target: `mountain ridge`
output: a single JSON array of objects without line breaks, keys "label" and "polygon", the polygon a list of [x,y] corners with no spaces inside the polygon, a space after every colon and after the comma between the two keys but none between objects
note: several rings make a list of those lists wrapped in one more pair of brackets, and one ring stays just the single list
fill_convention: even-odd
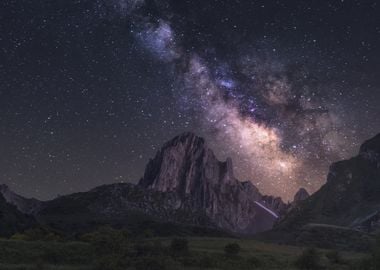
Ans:
[{"label": "mountain ridge", "polygon": [[[72,231],[83,231],[104,224],[135,229],[143,226],[140,221],[157,224],[168,223],[184,226],[192,226],[217,231],[221,230],[229,233],[252,234],[271,229],[277,218],[289,207],[279,197],[265,196],[249,181],[241,182],[234,176],[232,162],[229,158],[223,162],[219,161],[203,139],[190,132],[180,134],[167,142],[148,163],[144,175],[137,185],[118,183],[96,187],[86,192],[80,192],[63,196],[47,201],[41,201],[34,199],[27,199],[18,195],[5,186],[0,186],[0,191],[8,202],[16,206],[21,212],[33,215],[38,222],[45,226],[49,226],[59,230]],[[133,219],[138,220],[135,225]]]}]

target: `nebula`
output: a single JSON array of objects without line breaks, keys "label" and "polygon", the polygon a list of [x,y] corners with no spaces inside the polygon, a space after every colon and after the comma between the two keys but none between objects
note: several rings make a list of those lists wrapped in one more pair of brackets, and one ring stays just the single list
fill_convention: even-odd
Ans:
[{"label": "nebula", "polygon": [[177,34],[173,29],[171,22],[160,18],[153,22],[139,18],[135,31],[136,39],[156,58],[168,65],[172,65],[177,82],[177,88],[174,92],[180,108],[194,114],[202,131],[201,135],[206,137],[220,158],[231,156],[235,163],[237,177],[241,179],[250,180],[264,192],[280,196],[289,201],[298,189],[303,186],[312,192],[320,187],[325,178],[329,163],[345,156],[344,141],[340,139],[341,124],[336,112],[337,108],[323,106],[326,102],[315,95],[315,91],[322,91],[314,84],[309,83],[312,76],[307,69],[291,66],[291,61],[273,56],[273,52],[261,48],[256,51],[251,49],[242,50],[236,57],[227,61],[214,56],[210,57],[207,53],[198,53],[184,48],[183,34]]},{"label": "nebula", "polygon": [[138,31],[136,35],[141,44],[149,50],[155,56],[159,59],[166,62],[170,62],[180,57],[180,52],[178,47],[176,46],[174,34],[172,29],[168,23],[162,20],[155,24],[149,23],[144,24],[142,30]]},{"label": "nebula", "polygon": [[275,128],[271,128],[255,121],[252,117],[242,115],[239,111],[239,104],[233,101],[226,101],[223,97],[223,93],[212,79],[208,70],[199,57],[193,56],[190,61],[188,71],[185,75],[187,90],[191,89],[196,95],[195,99],[201,104],[203,118],[202,122],[206,129],[208,127],[217,131],[215,140],[222,142],[230,148],[239,153],[240,158],[237,162],[241,159],[250,164],[250,175],[254,177],[256,184],[262,183],[266,183],[266,191],[275,194],[280,194],[288,198],[288,194],[294,194],[294,191],[298,188],[298,184],[295,180],[296,173],[303,163],[290,153],[285,152],[281,147],[281,138],[279,132]]}]

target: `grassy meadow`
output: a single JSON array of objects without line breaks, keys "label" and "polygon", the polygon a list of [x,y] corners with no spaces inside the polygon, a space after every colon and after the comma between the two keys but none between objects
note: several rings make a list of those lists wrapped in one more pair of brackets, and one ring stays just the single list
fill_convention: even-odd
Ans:
[{"label": "grassy meadow", "polygon": [[131,239],[116,231],[89,234],[76,241],[58,240],[60,241],[6,239],[0,240],[0,269],[29,270],[83,270],[87,269],[102,270],[181,270],[210,269],[215,270],[283,269],[377,269],[369,261],[369,255],[358,253],[316,249],[311,250],[299,247],[266,243],[249,239],[192,237],[186,238],[153,238]]}]

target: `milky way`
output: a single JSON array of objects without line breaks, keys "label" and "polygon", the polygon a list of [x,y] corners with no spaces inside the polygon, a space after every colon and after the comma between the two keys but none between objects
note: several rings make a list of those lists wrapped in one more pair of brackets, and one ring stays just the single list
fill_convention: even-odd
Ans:
[{"label": "milky way", "polygon": [[196,0],[188,1],[166,0],[84,0],[50,1],[6,0],[0,2],[0,60],[0,150],[0,181],[21,194],[45,199],[114,182],[137,182],[142,175],[147,162],[167,140],[185,131],[191,131],[203,137],[220,160],[232,157],[236,176],[241,180],[251,180],[263,193],[278,195],[289,201],[300,186],[312,193],[325,182],[330,163],[356,155],[360,143],[379,132],[380,68],[380,37],[379,6],[377,1],[308,1]]},{"label": "milky way", "polygon": [[[142,32],[137,32],[137,37],[149,51],[161,60],[175,65],[179,82],[178,88],[180,105],[194,109],[199,116],[199,122],[217,153],[227,153],[232,156],[236,164],[238,175],[251,181],[266,193],[275,194],[289,200],[302,185],[312,191],[322,182],[327,172],[327,164],[319,159],[331,161],[336,157],[345,157],[342,143],[338,116],[323,106],[322,102],[313,97],[312,90],[306,89],[306,85],[296,93],[294,89],[286,67],[273,58],[263,63],[259,56],[250,57],[245,54],[234,72],[227,64],[219,63],[217,59],[213,59],[214,71],[206,61],[194,53],[186,53],[180,46],[181,40],[177,38],[169,23],[160,19],[154,24],[144,25]],[[260,108],[253,101],[259,98],[274,114],[270,120],[257,119]],[[239,80],[232,78],[232,73],[245,75],[254,88],[247,86],[247,82],[239,88]],[[284,141],[286,136],[291,136],[291,145],[286,145]],[[319,148],[316,154],[312,152],[315,147]],[[184,68],[178,68],[179,61]],[[310,183],[318,183],[315,187]]]}]

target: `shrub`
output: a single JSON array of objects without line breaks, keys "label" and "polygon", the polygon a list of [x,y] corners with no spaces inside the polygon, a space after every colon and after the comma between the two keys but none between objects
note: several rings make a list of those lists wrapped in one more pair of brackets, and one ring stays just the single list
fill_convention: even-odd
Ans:
[{"label": "shrub", "polygon": [[30,229],[26,230],[23,234],[19,233],[14,234],[10,239],[12,240],[33,241],[61,241],[62,239],[63,238],[54,232],[50,231],[47,229],[40,227]]},{"label": "shrub", "polygon": [[261,266],[261,262],[260,261],[257,257],[252,256],[248,258],[247,259],[247,263],[251,268],[255,268]]},{"label": "shrub", "polygon": [[143,256],[151,256],[159,254],[162,250],[156,248],[153,243],[147,242],[145,243],[139,243],[135,244],[133,248],[136,256],[140,257]]},{"label": "shrub", "polygon": [[148,229],[144,230],[143,234],[145,238],[150,238],[154,237],[154,233],[151,229]]},{"label": "shrub", "polygon": [[127,258],[117,254],[109,254],[100,257],[96,260],[95,267],[96,270],[123,270],[130,266],[130,262]]},{"label": "shrub", "polygon": [[170,247],[171,251],[176,254],[183,254],[188,252],[188,240],[184,238],[174,238],[171,242]]},{"label": "shrub", "polygon": [[135,269],[138,270],[178,270],[182,269],[182,265],[178,262],[174,261],[173,259],[169,257],[164,257],[158,256],[156,257],[140,257],[135,263]]},{"label": "shrub", "polygon": [[377,269],[373,267],[372,258],[370,257],[366,257],[355,261],[351,264],[349,269],[352,270],[374,270]]},{"label": "shrub", "polygon": [[330,263],[337,264],[342,263],[342,259],[340,253],[338,251],[334,250],[332,251],[331,251],[327,253],[326,252],[326,256],[330,262]]},{"label": "shrub", "polygon": [[380,269],[380,236],[377,236],[376,241],[376,242],[372,251],[372,263],[375,269]]},{"label": "shrub", "polygon": [[32,270],[42,270],[46,269],[44,262],[40,259],[38,259],[34,264],[32,267]]},{"label": "shrub", "polygon": [[65,257],[61,249],[57,249],[53,248],[51,249],[46,249],[42,257],[43,259],[43,261],[56,265],[62,262],[63,259],[64,261],[64,257]]},{"label": "shrub", "polygon": [[227,256],[234,256],[238,255],[241,250],[241,248],[239,244],[235,243],[231,243],[227,244],[224,248],[224,251]]},{"label": "shrub", "polygon": [[200,259],[199,263],[199,267],[204,268],[211,268],[216,267],[217,263],[215,259],[209,255],[208,254],[204,254]]},{"label": "shrub", "polygon": [[302,254],[299,257],[296,262],[296,265],[298,269],[307,270],[312,270],[319,269],[321,268],[320,261],[320,255],[316,249],[314,248],[309,248],[305,250],[304,250]]},{"label": "shrub", "polygon": [[127,234],[125,231],[113,229],[113,228],[109,226],[101,227],[96,230],[96,231],[86,234],[81,237],[81,240],[91,243],[94,246],[96,253],[105,254],[118,254],[125,255],[129,250],[129,243],[127,238]]},{"label": "shrub", "polygon": [[13,235],[9,238],[12,240],[28,241],[29,240],[27,236],[23,234],[19,233],[17,233]]}]

